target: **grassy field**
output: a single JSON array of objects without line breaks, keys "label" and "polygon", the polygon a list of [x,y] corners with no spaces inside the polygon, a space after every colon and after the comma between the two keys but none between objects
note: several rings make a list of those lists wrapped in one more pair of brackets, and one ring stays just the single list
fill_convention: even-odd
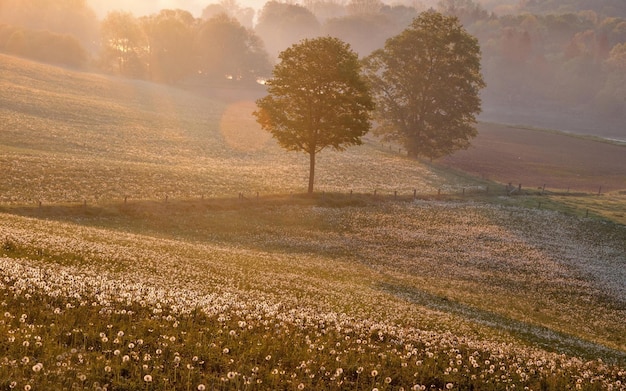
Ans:
[{"label": "grassy field", "polygon": [[540,204],[572,214],[583,216],[593,215],[626,225],[626,144],[588,137],[575,136],[553,131],[506,126],[482,122],[479,126],[479,135],[468,150],[461,151],[438,162],[443,166],[456,169],[481,178],[493,180],[505,184],[511,183],[515,187],[522,186],[522,191],[513,195],[526,194],[532,197],[524,197],[519,203],[536,207]]},{"label": "grassy field", "polygon": [[283,152],[250,119],[252,103],[211,91],[201,95],[172,88],[72,72],[0,56],[0,104],[0,276],[0,389],[194,390],[269,389],[296,390],[501,390],[626,389],[626,227],[594,213],[579,214],[567,195],[505,196],[505,186],[435,165],[412,161],[372,139],[344,153],[321,153],[315,197],[305,197],[307,157]]}]

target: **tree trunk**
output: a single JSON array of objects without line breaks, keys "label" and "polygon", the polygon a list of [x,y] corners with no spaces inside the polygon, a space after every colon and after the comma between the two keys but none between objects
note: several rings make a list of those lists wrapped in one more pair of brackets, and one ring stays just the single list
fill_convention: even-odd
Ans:
[{"label": "tree trunk", "polygon": [[313,151],[309,153],[310,157],[310,169],[309,178],[308,193],[311,194],[313,193],[314,182],[315,166],[315,151]]}]

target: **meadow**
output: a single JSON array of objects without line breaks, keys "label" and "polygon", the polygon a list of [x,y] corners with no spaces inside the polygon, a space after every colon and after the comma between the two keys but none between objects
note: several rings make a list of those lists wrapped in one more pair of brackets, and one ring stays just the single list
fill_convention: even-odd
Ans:
[{"label": "meadow", "polygon": [[315,197],[304,197],[307,174],[306,157],[284,152],[255,125],[249,114],[254,104],[210,91],[202,93],[66,70],[0,56],[0,106],[0,276],[0,389],[185,390],[504,390],[626,390],[626,226],[600,216],[563,213],[561,200],[545,194],[543,209],[528,204],[528,198],[506,196],[502,184],[466,175],[439,165],[408,160],[394,148],[372,139],[343,153],[323,152],[320,156]]}]

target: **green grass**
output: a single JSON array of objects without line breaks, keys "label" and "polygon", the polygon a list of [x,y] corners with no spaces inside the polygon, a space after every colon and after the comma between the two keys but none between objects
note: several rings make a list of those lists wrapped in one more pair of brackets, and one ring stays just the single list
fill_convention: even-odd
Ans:
[{"label": "green grass", "polygon": [[621,389],[626,381],[624,225],[609,223],[600,210],[618,215],[622,194],[593,197],[586,195],[504,195],[503,186],[406,158],[370,139],[362,146],[343,153],[321,153],[316,194],[305,196],[306,157],[284,152],[253,129],[249,116],[250,103],[235,103],[216,95],[201,96],[167,87],[76,73],[0,56],[0,69],[13,77],[0,80],[0,106],[6,121],[0,124],[0,158],[5,175],[0,183],[0,336],[0,389],[126,389],[130,390],[267,389],[299,390],[500,389]]}]

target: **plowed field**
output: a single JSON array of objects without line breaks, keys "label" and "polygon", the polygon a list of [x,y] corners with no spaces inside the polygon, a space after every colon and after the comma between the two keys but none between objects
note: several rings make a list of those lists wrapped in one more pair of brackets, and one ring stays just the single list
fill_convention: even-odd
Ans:
[{"label": "plowed field", "polygon": [[451,167],[503,183],[512,183],[516,186],[520,184],[526,188],[546,186],[547,189],[571,190],[589,192],[598,192],[602,187],[602,192],[614,192],[626,189],[626,146],[598,140],[568,135],[569,134],[486,123],[480,123],[478,127],[479,133],[468,150],[458,152],[439,161],[444,165]]}]

